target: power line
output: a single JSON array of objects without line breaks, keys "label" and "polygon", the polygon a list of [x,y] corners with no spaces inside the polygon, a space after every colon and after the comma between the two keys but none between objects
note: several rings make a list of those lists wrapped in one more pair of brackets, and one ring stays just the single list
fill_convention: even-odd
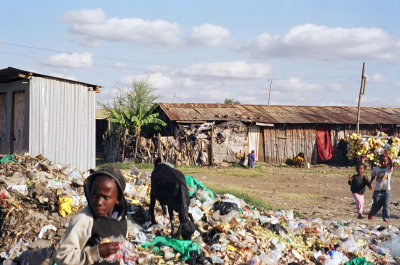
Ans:
[{"label": "power line", "polygon": [[[206,78],[232,78],[237,79],[233,76],[218,76],[218,73],[223,74],[236,74],[246,74],[249,72],[231,71],[226,71],[222,70],[214,71],[217,75],[205,74],[195,74],[177,73],[165,70],[159,69],[158,68],[157,72],[166,73],[173,76],[184,76]],[[121,58],[100,56],[92,55],[93,58],[119,62],[126,62],[130,63],[146,65],[151,66],[165,66],[171,68],[177,68],[181,70],[187,68],[182,66],[166,64],[152,63]],[[38,50],[54,53],[64,53],[70,55],[75,53],[73,52],[55,49],[44,48],[33,46],[7,42],[2,41],[0,44],[17,47]],[[328,79],[349,78],[349,79],[358,77],[358,73],[353,75],[337,75],[333,76],[329,75],[325,76],[321,75],[315,76],[302,76],[301,79],[313,79],[317,80]],[[44,60],[49,58],[38,57],[30,55],[14,53],[0,51],[1,54],[11,55]],[[290,80],[294,76],[282,75],[274,76],[274,80],[278,81],[281,80]],[[119,69],[113,65],[100,64],[96,63],[91,65],[101,67],[107,67],[115,69]],[[250,78],[238,78],[241,79],[262,79],[265,77],[252,77]]]}]

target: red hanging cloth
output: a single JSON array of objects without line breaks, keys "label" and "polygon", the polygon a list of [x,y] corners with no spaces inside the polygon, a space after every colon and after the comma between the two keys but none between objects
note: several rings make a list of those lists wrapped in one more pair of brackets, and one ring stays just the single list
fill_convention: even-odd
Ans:
[{"label": "red hanging cloth", "polygon": [[329,131],[327,128],[323,127],[316,129],[316,140],[318,155],[319,161],[324,162],[325,162],[331,159],[332,157],[333,150]]}]

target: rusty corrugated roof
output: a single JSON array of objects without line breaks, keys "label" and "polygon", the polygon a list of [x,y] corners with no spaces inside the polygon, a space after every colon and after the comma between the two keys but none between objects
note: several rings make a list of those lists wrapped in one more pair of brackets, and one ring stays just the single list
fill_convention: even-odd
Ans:
[{"label": "rusty corrugated roof", "polygon": [[[258,122],[274,124],[280,123],[293,124],[313,124],[317,123],[330,124],[356,124],[357,114],[357,107],[343,106],[309,106],[263,105],[231,104],[205,103],[157,103],[161,108],[172,121],[183,123],[187,123],[207,121],[227,121]],[[396,124],[400,125],[400,108],[388,107],[361,107],[360,124]]]}]

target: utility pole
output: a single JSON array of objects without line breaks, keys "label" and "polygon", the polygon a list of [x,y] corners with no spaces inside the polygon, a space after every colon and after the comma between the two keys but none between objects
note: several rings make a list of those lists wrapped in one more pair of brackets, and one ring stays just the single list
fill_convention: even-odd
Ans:
[{"label": "utility pole", "polygon": [[366,77],[364,76],[365,68],[365,62],[363,62],[363,66],[362,70],[361,81],[359,97],[358,104],[357,121],[357,134],[359,134],[359,126],[360,114],[360,110],[361,98],[364,93],[365,93],[365,89]]},{"label": "utility pole", "polygon": [[271,89],[272,83],[272,79],[268,79],[270,87],[269,85],[268,103],[268,107],[270,104],[270,99]]}]

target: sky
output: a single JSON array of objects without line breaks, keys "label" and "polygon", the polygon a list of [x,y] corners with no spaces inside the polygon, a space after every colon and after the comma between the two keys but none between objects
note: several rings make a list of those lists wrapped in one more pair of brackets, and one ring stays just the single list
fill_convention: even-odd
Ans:
[{"label": "sky", "polygon": [[182,0],[159,1],[107,0],[73,0],[65,1],[43,0],[1,0],[0,19],[0,69],[11,67],[103,86],[97,100],[103,102],[114,99],[117,89],[131,88],[133,83],[146,79],[154,93],[160,97],[158,102],[207,103],[223,103],[226,98],[246,104],[297,105],[324,106],[336,105],[357,106],[361,82],[362,66],[365,61],[366,88],[360,105],[378,107],[387,106],[400,107],[400,1],[394,0],[314,0],[278,1],[260,0],[246,1],[204,0],[200,1]]}]

